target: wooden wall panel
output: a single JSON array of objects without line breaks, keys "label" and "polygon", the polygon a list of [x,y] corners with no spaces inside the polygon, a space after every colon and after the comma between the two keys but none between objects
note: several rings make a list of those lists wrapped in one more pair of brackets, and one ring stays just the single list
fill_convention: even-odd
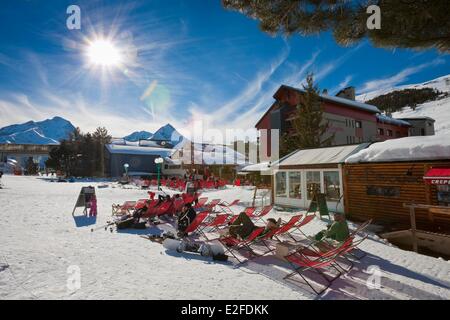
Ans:
[{"label": "wooden wall panel", "polygon": [[[346,164],[343,171],[345,202],[345,210],[347,215],[356,220],[365,220],[373,218],[375,223],[386,225],[390,229],[410,229],[409,209],[403,207],[403,203],[412,202],[423,204],[437,205],[437,190],[435,186],[426,185],[423,179],[424,174],[432,167],[450,167],[450,160],[442,162],[414,162],[392,163],[374,163]],[[434,221],[430,220],[427,210],[416,210],[417,225],[419,229],[434,231],[450,232],[450,216],[436,215]],[[368,195],[367,188],[371,187],[398,188],[399,192],[396,196],[376,195]]]}]

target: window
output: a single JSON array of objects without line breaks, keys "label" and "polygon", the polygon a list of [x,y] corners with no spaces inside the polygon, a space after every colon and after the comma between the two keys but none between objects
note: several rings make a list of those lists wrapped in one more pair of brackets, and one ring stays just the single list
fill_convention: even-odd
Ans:
[{"label": "window", "polygon": [[299,172],[289,172],[289,198],[300,199],[302,198],[301,191],[301,173]]},{"label": "window", "polygon": [[286,172],[277,172],[276,175],[276,197],[282,197],[286,198],[287,197],[286,184]]},{"label": "window", "polygon": [[362,128],[362,121],[356,121],[355,124],[356,124],[356,128]]},{"label": "window", "polygon": [[381,186],[383,187],[377,186],[368,186],[366,191],[367,195],[372,196],[392,197],[398,197],[400,194],[400,188],[398,187],[389,187]]},{"label": "window", "polygon": [[340,183],[339,172],[337,171],[325,171],[324,174],[324,187],[327,201],[339,201],[340,197]]},{"label": "window", "polygon": [[378,128],[378,135],[382,136],[383,134],[384,136],[384,129],[380,128]]},{"label": "window", "polygon": [[421,135],[424,136],[425,136],[425,130],[423,127],[421,130]]},{"label": "window", "polygon": [[320,177],[320,172],[318,171],[309,171],[306,176],[307,188],[307,200],[312,200],[314,193],[319,192],[320,192],[321,188]]},{"label": "window", "polygon": [[393,134],[392,130],[387,130],[387,136],[392,137],[393,135]]}]

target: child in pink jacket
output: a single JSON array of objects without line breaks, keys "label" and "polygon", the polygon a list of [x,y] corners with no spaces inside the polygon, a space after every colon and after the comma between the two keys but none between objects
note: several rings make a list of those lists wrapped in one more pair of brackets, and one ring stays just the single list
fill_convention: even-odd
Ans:
[{"label": "child in pink jacket", "polygon": [[97,202],[96,195],[92,195],[90,202],[90,206],[89,217],[96,217],[97,215]]}]

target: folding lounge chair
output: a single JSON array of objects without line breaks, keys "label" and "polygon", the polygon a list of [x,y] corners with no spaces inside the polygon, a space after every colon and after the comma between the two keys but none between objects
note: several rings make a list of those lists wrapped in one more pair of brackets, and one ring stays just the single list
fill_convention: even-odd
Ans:
[{"label": "folding lounge chair", "polygon": [[208,216],[209,212],[205,211],[196,215],[195,219],[194,219],[184,232],[187,236],[190,233],[197,232],[198,230],[198,229],[206,218]]},{"label": "folding lounge chair", "polygon": [[[301,228],[311,222],[317,216],[313,215],[306,215],[302,221],[297,225],[296,225],[295,229],[300,232],[303,236],[309,239],[310,239],[310,237],[304,233],[302,229]],[[291,234],[291,239],[292,237],[295,241],[299,241],[297,240],[295,240]]]},{"label": "folding lounge chair", "polygon": [[211,212],[214,212],[214,208],[221,202],[221,199],[214,199],[212,200],[208,203],[203,206],[204,209]]},{"label": "folding lounge chair", "polygon": [[242,249],[247,251],[254,256],[258,256],[252,249],[250,246],[264,230],[264,228],[256,228],[245,240],[240,240],[231,236],[225,237],[217,240],[224,245],[225,249],[225,253],[229,253],[241,263],[243,262],[237,256],[235,252],[237,252]]},{"label": "folding lounge chair", "polygon": [[171,201],[166,201],[162,203],[162,204],[155,208],[155,215],[159,217],[163,215],[168,214],[173,204],[173,202]]},{"label": "folding lounge chair", "polygon": [[219,206],[219,207],[224,213],[229,214],[233,214],[233,210],[232,212],[231,207],[232,207],[238,204],[240,200],[238,198],[230,203],[226,202],[227,201],[223,201],[217,205]]},{"label": "folding lounge chair", "polygon": [[[365,257],[367,253],[357,247],[361,244],[361,243],[367,239],[368,235],[363,235],[358,241],[354,241],[354,238],[371,224],[373,220],[371,219],[363,223],[356,229],[352,232],[350,233],[349,238],[353,239],[353,240],[351,244],[344,253],[349,256],[358,260],[360,260]],[[335,244],[330,242],[326,242],[322,241],[322,244],[326,246],[331,250],[336,248]],[[362,251],[363,255],[357,255],[353,252],[357,250]],[[351,260],[346,259],[350,262],[351,264]]]},{"label": "folding lounge chair", "polygon": [[198,209],[204,207],[202,206],[206,206],[205,205],[208,200],[208,198],[206,197],[201,197],[203,198],[198,198],[198,202],[197,203],[194,207],[194,209]]},{"label": "folding lounge chair", "polygon": [[254,214],[256,210],[256,207],[248,207],[244,209],[245,214],[249,217],[251,218],[255,218],[256,216]]},{"label": "folding lounge chair", "polygon": [[[220,214],[216,216],[215,216],[213,220],[209,222],[203,224],[198,230],[201,236],[205,238],[208,242],[212,240],[207,237],[206,233],[210,233],[218,231],[218,228],[227,224],[229,219],[230,219],[230,216],[226,214]],[[207,232],[204,231],[207,229]]]},{"label": "folding lounge chair", "polygon": [[302,217],[304,215],[297,215],[299,216],[294,216],[286,223],[277,228],[274,229],[268,232],[262,236],[257,238],[257,241],[254,243],[261,243],[269,250],[262,254],[264,255],[271,252],[275,250],[275,248],[268,245],[266,241],[271,240],[275,237],[276,240],[281,241],[278,237],[278,236],[286,234],[292,237],[289,233],[290,229],[296,228],[296,225]]},{"label": "folding lounge chair", "polygon": [[258,212],[255,213],[250,217],[258,221],[261,221],[263,217],[270,213],[270,212],[273,208],[273,206],[272,205],[269,205],[265,206]]},{"label": "folding lounge chair", "polygon": [[131,210],[133,210],[137,202],[135,201],[126,201],[122,204],[113,204],[112,207],[112,215],[116,215],[129,214]]},{"label": "folding lounge chair", "polygon": [[[298,252],[294,252],[285,257],[294,270],[293,272],[289,274],[284,277],[285,280],[291,278],[295,275],[299,275],[308,286],[318,295],[322,294],[326,290],[330,287],[333,281],[340,277],[342,273],[334,264],[336,259],[339,255],[338,251],[334,256],[315,258],[317,259],[312,260]],[[309,270],[313,271],[326,281],[326,283],[321,290],[316,290],[310,280],[309,282],[304,273]],[[327,277],[323,271],[326,268],[330,268],[334,269],[337,273],[332,278]]]}]

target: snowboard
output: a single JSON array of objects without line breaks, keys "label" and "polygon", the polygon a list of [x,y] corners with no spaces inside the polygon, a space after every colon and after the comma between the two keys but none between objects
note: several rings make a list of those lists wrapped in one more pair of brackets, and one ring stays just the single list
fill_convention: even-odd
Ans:
[{"label": "snowboard", "polygon": [[180,240],[167,238],[162,242],[163,247],[167,249],[167,250],[176,251],[180,253],[187,252],[196,253],[202,255],[200,256],[212,257],[217,255],[224,254],[224,250],[221,245],[190,242],[184,240]]}]

